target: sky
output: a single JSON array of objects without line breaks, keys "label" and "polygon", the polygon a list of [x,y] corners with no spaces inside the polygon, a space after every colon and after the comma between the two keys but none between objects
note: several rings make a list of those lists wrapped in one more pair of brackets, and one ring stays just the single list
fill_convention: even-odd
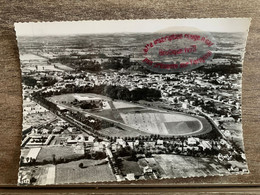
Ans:
[{"label": "sky", "polygon": [[147,33],[160,32],[164,29],[184,29],[195,28],[203,31],[216,32],[244,32],[248,30],[250,24],[251,18],[219,18],[211,19],[208,18],[204,19],[160,19],[138,20],[111,20],[89,21],[55,22],[19,23],[15,23],[16,36],[42,36],[51,35],[55,36],[60,35],[67,35],[90,34],[98,34],[121,33]]}]

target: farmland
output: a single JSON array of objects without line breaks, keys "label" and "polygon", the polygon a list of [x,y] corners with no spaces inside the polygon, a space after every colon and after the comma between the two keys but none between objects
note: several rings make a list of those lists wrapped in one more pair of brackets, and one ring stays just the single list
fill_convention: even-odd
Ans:
[{"label": "farmland", "polygon": [[[199,176],[205,176],[209,174],[215,175],[222,174],[224,169],[220,164],[212,159],[206,158],[199,158],[201,157],[195,158],[190,156],[170,155],[154,155],[154,160],[158,165],[160,168],[161,172],[161,176],[164,178],[171,178]],[[227,170],[226,171],[228,174]]]},{"label": "farmland", "polygon": [[[56,167],[56,184],[73,183],[82,183],[88,181],[88,182],[111,181],[116,181],[116,179],[111,170],[108,164],[97,165],[103,161],[101,160],[91,160],[85,159],[83,160],[75,161],[68,163],[62,164],[58,164]],[[83,168],[80,168],[79,165],[81,163],[85,164]]]},{"label": "farmland", "polygon": [[61,147],[53,146],[51,147],[42,147],[40,152],[39,153],[37,157],[37,162],[41,162],[45,160],[48,161],[53,161],[53,155],[55,155],[55,159],[58,160],[61,158],[68,159],[72,159],[77,158],[83,156],[83,154],[79,153],[77,153],[74,147],[66,146]]}]

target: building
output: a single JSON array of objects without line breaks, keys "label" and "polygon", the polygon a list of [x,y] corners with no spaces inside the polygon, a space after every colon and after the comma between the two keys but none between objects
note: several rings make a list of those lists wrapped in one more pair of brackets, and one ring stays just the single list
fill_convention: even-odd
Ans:
[{"label": "building", "polygon": [[199,143],[200,139],[198,138],[191,137],[187,139],[187,144],[190,145],[195,145]]},{"label": "building", "polygon": [[136,180],[135,179],[135,174],[133,173],[128,173],[125,178],[126,179],[130,181]]}]

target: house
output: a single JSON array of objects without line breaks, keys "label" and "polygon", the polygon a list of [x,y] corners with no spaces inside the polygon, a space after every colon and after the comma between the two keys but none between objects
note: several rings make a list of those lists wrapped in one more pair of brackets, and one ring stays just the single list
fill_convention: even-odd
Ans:
[{"label": "house", "polygon": [[163,140],[158,139],[156,143],[158,145],[163,145]]},{"label": "house", "polygon": [[143,169],[143,172],[146,173],[152,173],[153,171],[151,167],[147,166],[146,165]]},{"label": "house", "polygon": [[91,136],[87,136],[86,138],[85,136],[85,143],[88,144],[92,145],[94,143],[95,137]]},{"label": "house", "polygon": [[226,117],[222,116],[221,117],[219,121],[226,122],[235,122],[235,119],[234,118],[229,116],[230,117]]},{"label": "house", "polygon": [[77,143],[76,139],[74,139],[71,135],[66,141],[67,144],[76,144]]},{"label": "house", "polygon": [[103,151],[104,149],[104,145],[102,143],[98,142],[94,142],[93,149],[93,151],[98,152],[99,151]]},{"label": "house", "polygon": [[182,103],[182,108],[184,109],[188,109],[189,105],[187,100],[184,100],[186,101]]},{"label": "house", "polygon": [[207,149],[211,149],[212,147],[210,143],[210,141],[208,141],[202,140],[199,145],[200,146],[204,149],[203,150]]},{"label": "house", "polygon": [[26,175],[21,175],[20,178],[20,183],[23,184],[30,184],[30,177],[27,173]]},{"label": "house", "polygon": [[78,136],[74,139],[78,142],[84,142],[85,141],[85,137],[81,134],[77,135]]},{"label": "house", "polygon": [[71,135],[67,140],[67,144],[70,144],[83,143],[85,140],[84,136],[81,134],[77,135],[74,139]]},{"label": "house", "polygon": [[111,146],[112,151],[115,152],[117,149],[117,144],[113,143]]},{"label": "house", "polygon": [[187,144],[190,145],[197,145],[195,144],[199,143],[200,139],[198,138],[191,137],[187,139]]},{"label": "house", "polygon": [[80,143],[76,145],[73,150],[75,152],[73,153],[80,154],[84,154],[85,152],[84,146],[83,143]]},{"label": "house", "polygon": [[220,161],[226,160],[230,161],[232,158],[232,156],[226,153],[226,154],[219,153],[218,156],[217,156]]},{"label": "house", "polygon": [[[60,132],[64,129],[63,128],[58,126],[59,127],[55,127],[53,130],[53,133],[62,133]],[[47,132],[48,134],[48,129]]]},{"label": "house", "polygon": [[228,170],[228,171],[233,172],[239,172],[239,168],[235,166],[231,166]]},{"label": "house", "polygon": [[199,151],[199,147],[197,146],[191,146],[193,147],[188,146],[187,149],[188,151],[188,149],[191,150],[195,151]]},{"label": "house", "polygon": [[144,142],[144,146],[147,147],[149,147],[154,148],[155,146],[155,142],[153,141],[149,141],[151,142]]},{"label": "house", "polygon": [[67,130],[72,133],[75,133],[76,131],[76,127],[68,127]]},{"label": "house", "polygon": [[115,177],[116,175],[116,180],[119,181],[125,181],[125,178],[121,175],[117,175],[116,173]]},{"label": "house", "polygon": [[135,179],[135,174],[133,173],[128,173],[125,178],[130,181],[136,180]]},{"label": "house", "polygon": [[232,147],[225,139],[221,139],[220,141],[220,145],[222,145],[223,147],[223,145],[227,147],[229,149],[233,148]]},{"label": "house", "polygon": [[139,140],[135,140],[134,145],[134,146],[138,146],[139,144]]},{"label": "house", "polygon": [[122,138],[118,138],[117,140],[116,138],[116,143],[117,143],[123,147],[126,147],[126,143]]},{"label": "house", "polygon": [[225,130],[224,133],[224,134],[226,137],[230,137],[231,136],[231,132],[229,130]]},{"label": "house", "polygon": [[132,150],[134,147],[134,142],[127,142],[127,143],[130,147]]},{"label": "house", "polygon": [[145,158],[145,154],[136,154],[137,159],[141,158]]}]

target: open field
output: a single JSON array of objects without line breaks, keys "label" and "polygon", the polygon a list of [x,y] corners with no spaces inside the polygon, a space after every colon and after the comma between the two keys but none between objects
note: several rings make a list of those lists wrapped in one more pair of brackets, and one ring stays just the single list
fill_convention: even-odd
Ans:
[{"label": "open field", "polygon": [[54,173],[55,175],[55,166],[53,165],[48,164],[48,165],[39,166],[21,167],[19,171],[20,171],[19,174],[21,173],[24,175],[28,175],[34,177],[36,180],[35,185],[39,185],[54,184],[54,179],[56,178],[52,176],[56,176],[52,174]]},{"label": "open field", "polygon": [[35,161],[42,162],[43,160],[52,161],[53,159],[53,155],[55,155],[55,159],[57,160],[61,158],[68,159],[73,159],[84,155],[75,152],[74,147],[64,146],[49,146],[47,147],[42,147],[42,148],[37,157],[37,160]]},{"label": "open field", "polygon": [[74,101],[75,99],[74,94],[65,94],[61,95],[57,95],[47,98],[48,100],[54,103],[63,102],[70,103]]},{"label": "open field", "polygon": [[154,155],[154,159],[157,163],[160,168],[162,177],[164,178],[183,177],[206,176],[210,174],[215,175],[219,174],[223,174],[223,171],[226,171],[226,174],[230,173],[225,169],[222,166],[212,159],[188,156],[172,155],[165,155],[161,154],[163,155]]},{"label": "open field", "polygon": [[34,54],[30,53],[25,53],[27,54],[21,54],[19,57],[21,61],[26,61],[29,60],[27,61],[31,60],[29,61],[37,60],[42,61],[46,61],[48,60],[44,58]]},{"label": "open field", "polygon": [[46,109],[40,105],[31,100],[27,99],[23,100],[23,130],[25,130],[33,126],[41,125],[49,122],[55,119],[56,117],[56,116]]},{"label": "open field", "polygon": [[45,71],[43,72],[47,71],[51,71],[62,72],[63,70],[55,68],[54,65],[47,65],[47,62],[46,65],[42,63],[38,63],[32,66],[29,66],[23,67],[23,72],[27,72],[34,71],[38,72]]},{"label": "open field", "polygon": [[[83,160],[75,161],[68,163],[62,164],[58,164],[56,167],[56,184],[73,183],[82,183],[88,181],[88,182],[111,181],[116,181],[116,179],[112,172],[112,171],[108,164],[98,165],[96,165],[102,162],[102,160],[93,160],[85,159]],[[84,168],[80,168],[79,166],[80,162],[84,164]]]},{"label": "open field", "polygon": [[133,108],[133,104],[120,101],[116,100],[112,102],[114,103],[113,104],[116,109],[125,108]]},{"label": "open field", "polygon": [[129,173],[134,173],[136,177],[137,176],[141,176],[142,174],[142,170],[139,166],[137,162],[133,161],[122,160],[122,170],[121,168],[123,175],[131,174]]},{"label": "open field", "polygon": [[[56,63],[50,64],[47,63],[48,59],[48,57],[32,53],[28,53],[26,54],[22,54],[21,53],[20,58],[23,63],[22,66],[23,64],[23,71],[30,71],[28,70],[35,71],[58,71],[56,72],[63,71],[70,71],[75,70],[67,66],[60,63]],[[29,65],[29,64],[33,64],[33,65]],[[24,66],[25,65],[26,63],[26,66]],[[33,60],[33,63],[32,62]]]},{"label": "open field", "polygon": [[25,130],[33,126],[36,126],[45,124],[54,120],[55,118],[56,120],[56,116],[50,112],[49,111],[47,112],[43,112],[28,114],[27,115],[23,117],[23,130]]},{"label": "open field", "polygon": [[55,63],[53,64],[54,66],[55,67],[62,70],[68,71],[72,71],[75,70],[67,66],[60,63]]}]

